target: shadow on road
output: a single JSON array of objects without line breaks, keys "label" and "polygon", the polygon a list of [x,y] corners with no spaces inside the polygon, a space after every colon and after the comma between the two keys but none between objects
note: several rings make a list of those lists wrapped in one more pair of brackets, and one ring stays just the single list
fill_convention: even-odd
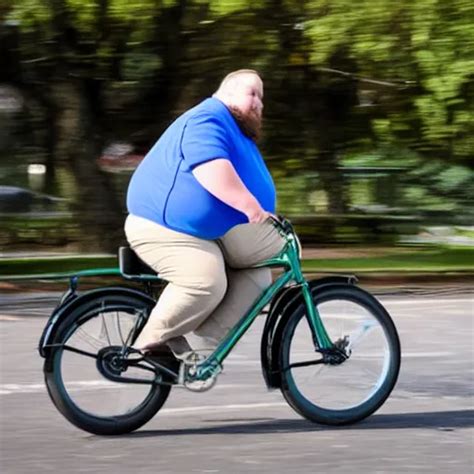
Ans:
[{"label": "shadow on road", "polygon": [[449,431],[459,428],[474,427],[474,410],[460,410],[454,411],[388,414],[374,415],[362,422],[348,426],[340,427],[317,425],[303,419],[299,420],[283,420],[268,418],[256,422],[254,418],[245,419],[203,420],[201,421],[211,423],[233,422],[235,424],[224,424],[212,427],[192,428],[187,429],[147,430],[140,431],[124,436],[132,438],[161,436],[198,435],[215,435],[228,434],[285,433],[339,430],[403,429],[420,428],[436,429],[444,431]]}]

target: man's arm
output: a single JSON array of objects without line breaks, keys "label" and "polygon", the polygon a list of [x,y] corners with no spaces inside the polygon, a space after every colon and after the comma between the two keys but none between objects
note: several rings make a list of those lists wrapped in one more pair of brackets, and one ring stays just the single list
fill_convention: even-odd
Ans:
[{"label": "man's arm", "polygon": [[262,208],[257,200],[250,192],[240,178],[232,164],[229,160],[223,158],[209,161],[195,167],[192,172],[200,184],[208,191],[226,204],[245,214],[251,223],[260,223],[265,221],[271,214]]}]

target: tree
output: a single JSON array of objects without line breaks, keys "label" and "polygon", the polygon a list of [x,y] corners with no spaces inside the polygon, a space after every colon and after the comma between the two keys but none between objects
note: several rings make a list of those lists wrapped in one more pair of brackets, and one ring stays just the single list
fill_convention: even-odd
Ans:
[{"label": "tree", "polygon": [[423,153],[435,154],[447,160],[473,164],[471,159],[474,142],[473,125],[474,59],[471,54],[474,47],[474,27],[472,23],[474,5],[469,0],[453,0],[446,2],[439,0],[388,2],[377,0],[365,0],[354,5],[350,0],[310,1],[314,19],[307,19],[305,31],[312,44],[310,60],[314,67],[326,67],[337,50],[345,49],[345,61],[351,60],[355,63],[353,72],[359,75],[380,79],[371,83],[376,87],[387,85],[386,92],[379,93],[380,103],[386,108],[383,115],[372,120],[372,127],[377,137],[382,141],[403,142]]},{"label": "tree", "polygon": [[21,90],[28,108],[44,121],[51,185],[62,186],[61,194],[72,197],[87,248],[113,250],[122,237],[123,209],[122,189],[115,189],[112,179],[98,168],[97,160],[107,142],[122,137],[147,149],[174,117],[209,94],[226,72],[243,66],[259,69],[265,80],[266,120],[263,150],[279,182],[288,176],[315,171],[326,195],[330,214],[346,213],[350,203],[340,159],[346,155],[383,146],[408,147],[429,157],[438,156],[449,162],[471,163],[473,139],[472,126],[474,64],[470,52],[473,48],[472,3],[466,0],[428,0],[392,2],[369,0],[354,3],[349,0],[228,0],[18,0],[14,3],[0,4],[0,16],[3,20],[0,47],[0,78]]}]

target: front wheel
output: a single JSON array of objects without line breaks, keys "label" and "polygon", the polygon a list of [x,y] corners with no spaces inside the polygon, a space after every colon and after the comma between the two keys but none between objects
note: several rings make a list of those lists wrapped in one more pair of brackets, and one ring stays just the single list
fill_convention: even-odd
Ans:
[{"label": "front wheel", "polygon": [[315,349],[306,315],[306,305],[301,305],[289,319],[283,331],[280,358],[282,382],[281,390],[286,400],[298,413],[314,422],[331,425],[340,425],[353,423],[367,417],[378,409],[389,396],[396,383],[400,366],[400,344],[396,329],[388,313],[374,297],[357,287],[341,285],[321,290],[312,296],[314,303],[332,343],[342,348],[347,359],[340,361],[323,362],[323,355]]}]

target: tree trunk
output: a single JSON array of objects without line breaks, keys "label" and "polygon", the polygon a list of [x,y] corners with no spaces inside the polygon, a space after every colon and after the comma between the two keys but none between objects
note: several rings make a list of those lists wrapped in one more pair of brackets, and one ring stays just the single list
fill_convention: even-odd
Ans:
[{"label": "tree trunk", "polygon": [[323,188],[328,198],[328,213],[333,214],[345,214],[347,211],[347,200],[343,172],[339,167],[337,158],[335,153],[331,151],[327,151],[319,154],[317,167]]},{"label": "tree trunk", "polygon": [[122,207],[117,201],[110,177],[99,169],[97,161],[102,148],[101,136],[95,114],[91,113],[92,106],[90,97],[84,83],[79,80],[69,80],[52,85],[52,95],[55,106],[54,119],[54,130],[55,136],[53,153],[54,167],[68,170],[73,182],[62,183],[70,195],[66,196],[72,200],[74,210],[80,230],[80,247],[89,251],[115,251],[118,244],[123,238],[122,228],[123,224]]}]

